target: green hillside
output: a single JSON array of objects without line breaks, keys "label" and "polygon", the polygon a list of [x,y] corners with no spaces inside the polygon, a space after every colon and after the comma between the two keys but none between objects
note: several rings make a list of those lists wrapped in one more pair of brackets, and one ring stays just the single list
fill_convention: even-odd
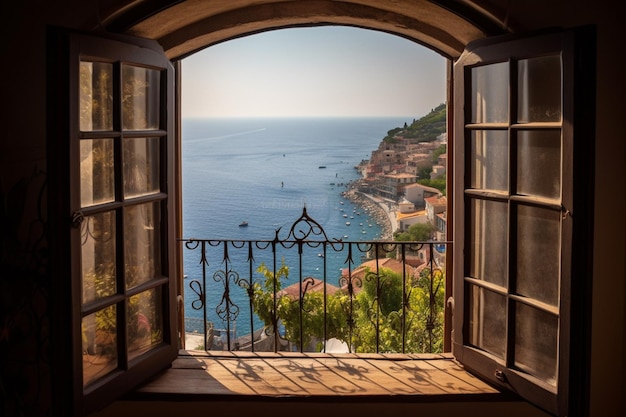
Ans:
[{"label": "green hillside", "polygon": [[393,136],[402,131],[405,138],[412,138],[416,139],[420,142],[428,142],[433,141],[441,134],[446,132],[446,106],[442,103],[425,116],[417,120],[415,120],[409,125],[405,124],[405,127],[397,127],[388,131],[388,135],[384,139],[385,142],[393,142]]}]

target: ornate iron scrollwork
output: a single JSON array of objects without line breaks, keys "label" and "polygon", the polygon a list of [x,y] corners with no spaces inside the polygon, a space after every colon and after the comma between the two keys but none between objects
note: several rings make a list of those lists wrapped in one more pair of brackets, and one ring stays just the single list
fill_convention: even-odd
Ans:
[{"label": "ornate iron scrollwork", "polygon": [[[315,329],[318,342],[327,339],[329,331],[341,333],[351,353],[366,347],[404,353],[406,347],[425,346],[424,351],[432,351],[434,334],[439,332],[442,324],[438,305],[435,299],[441,291],[443,271],[434,264],[433,256],[445,256],[445,250],[439,250],[448,243],[437,242],[437,254],[434,254],[434,242],[385,242],[381,241],[351,242],[338,239],[330,240],[322,226],[309,215],[305,206],[301,215],[286,231],[286,236],[281,236],[282,228],[275,229],[273,238],[268,240],[184,240],[186,248],[192,250],[200,249],[199,261],[202,277],[189,283],[192,295],[191,308],[204,311],[204,318],[212,314],[225,324],[228,344],[221,344],[227,348],[254,350],[256,340],[271,341],[274,350],[284,348],[287,341],[281,338],[278,326],[287,319],[281,315],[286,302],[282,297],[292,297],[290,315],[297,309],[298,315],[291,318],[290,341],[297,344],[302,352],[312,335],[303,333],[313,314],[323,315],[323,329]],[[266,279],[283,274],[277,258],[283,250],[297,252],[297,266],[289,265],[295,271],[297,291],[284,291],[278,279],[264,283],[254,278],[259,273],[256,255],[270,259],[265,268]],[[339,285],[335,290],[341,294],[336,299],[327,294],[327,280],[326,263],[330,252],[344,255],[343,264],[347,267],[337,279]],[[303,275],[303,258],[308,248],[316,248],[323,264],[322,286],[318,286],[315,277]],[[242,312],[242,300],[247,300],[250,317],[249,333],[231,345],[231,328]],[[390,257],[402,266],[401,282],[382,271]],[[263,333],[255,332],[254,323],[258,321],[257,303],[266,303]],[[341,313],[343,323],[330,316],[329,300],[336,303],[333,308]],[[216,298],[215,313],[207,312],[209,295]],[[367,272],[354,268],[369,259],[373,262]],[[415,322],[423,329],[418,341],[409,330],[415,328]],[[366,346],[358,339],[367,333],[376,336]],[[323,297],[314,304],[306,301],[318,290]],[[391,334],[395,338],[391,348],[388,341],[381,343],[381,336]],[[356,328],[363,320],[372,322],[373,330],[367,326]],[[390,298],[386,290],[394,286],[395,295]],[[422,264],[419,275],[411,264]],[[367,297],[360,297],[360,291],[368,291]],[[209,271],[209,257],[214,267]],[[220,285],[207,287],[211,281]],[[224,330],[216,329],[216,334],[223,334]],[[428,304],[421,304],[425,296]],[[328,319],[335,320],[331,327]],[[364,301],[369,305],[358,305]],[[256,291],[264,293],[262,297]]]}]

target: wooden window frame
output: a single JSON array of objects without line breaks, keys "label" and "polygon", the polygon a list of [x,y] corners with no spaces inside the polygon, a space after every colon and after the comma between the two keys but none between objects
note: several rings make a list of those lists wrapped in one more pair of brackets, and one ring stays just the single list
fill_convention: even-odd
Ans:
[{"label": "wooden window frame", "polygon": [[[122,369],[113,377],[104,379],[98,388],[83,393],[80,335],[76,332],[80,322],[80,289],[71,277],[78,269],[72,259],[72,247],[68,233],[73,205],[64,197],[50,203],[50,214],[66,213],[68,217],[50,224],[50,236],[59,237],[51,251],[51,269],[59,278],[51,297],[55,311],[52,321],[52,331],[57,342],[53,347],[53,358],[63,364],[71,364],[67,369],[56,370],[54,392],[66,398],[70,385],[71,401],[55,401],[55,415],[84,415],[101,408],[168,366],[178,355],[175,272],[180,272],[176,245],[171,244],[180,225],[180,177],[175,175],[177,162],[170,159],[164,183],[168,185],[167,224],[167,255],[170,280],[167,301],[167,321],[163,347],[129,364],[129,369]],[[465,306],[464,285],[456,285],[454,289],[455,302],[449,302],[454,308],[452,343],[454,355],[471,370],[492,383],[518,393],[531,402],[555,414],[565,414],[570,410],[588,410],[589,357],[591,325],[590,318],[592,222],[575,222],[571,231],[572,249],[570,267],[571,285],[565,287],[567,312],[560,337],[571,346],[560,355],[561,382],[558,394],[545,393],[545,389],[527,384],[527,380],[513,372],[506,384],[493,376],[493,361],[465,344],[466,336],[463,331]],[[567,37],[577,47],[567,51],[576,64],[565,77],[564,89],[569,95],[562,111],[572,117],[563,124],[564,131],[589,140],[577,142],[572,150],[573,177],[569,187],[576,187],[570,212],[578,218],[593,218],[593,182],[594,88],[588,87],[595,82],[594,63],[595,29],[585,28],[552,36]],[[65,196],[69,187],[78,186],[68,167],[75,155],[70,149],[71,138],[79,133],[70,127],[77,124],[62,104],[76,101],[71,92],[77,89],[72,80],[77,76],[75,41],[79,38],[83,41],[90,37],[51,28],[49,34],[48,106],[49,110],[49,195]],[[455,253],[454,276],[463,278],[463,263],[464,215],[463,201],[464,149],[457,146],[449,152],[455,157],[449,171],[454,173],[454,194],[455,208],[449,217],[449,229],[454,215]],[[131,45],[124,60],[130,62],[145,54],[156,54],[167,61],[156,42],[110,35],[107,41],[92,36],[89,40],[107,50],[110,42],[117,43],[120,51]],[[454,123],[457,138],[464,139],[464,119],[463,106],[464,76],[456,70],[449,85],[452,91],[449,96],[450,127]],[[174,125],[175,117],[180,117],[179,102],[174,100],[174,77],[180,77],[180,72],[168,67],[167,88],[168,95],[162,116],[167,121],[166,136],[173,135],[179,127]],[[508,42],[542,42],[539,38],[520,40],[493,38],[470,46],[471,53],[488,50],[498,55],[511,46]],[[178,153],[180,144],[169,138],[166,157],[170,158]],[[459,61],[467,59],[465,54]]]},{"label": "wooden window frame", "polygon": [[[157,42],[115,35],[95,36],[51,27],[48,34],[50,102],[49,132],[50,189],[59,197],[53,204],[52,213],[65,213],[51,228],[51,234],[57,238],[51,251],[52,269],[59,278],[52,296],[54,306],[53,327],[56,342],[53,355],[56,361],[67,365],[56,372],[54,392],[67,401],[55,401],[55,415],[87,415],[102,408],[169,366],[178,354],[179,347],[177,323],[177,289],[176,227],[178,191],[175,180],[175,160],[174,69]],[[117,292],[104,304],[112,302],[122,307],[117,313],[118,328],[117,337],[118,352],[116,369],[83,387],[83,361],[81,325],[83,316],[99,309],[103,303],[99,301],[86,305],[82,303],[80,253],[80,217],[116,209],[117,225],[123,224],[119,218],[125,205],[155,202],[160,208],[161,234],[157,241],[160,246],[161,275],[135,288],[127,289],[122,281],[123,273],[117,276]],[[119,75],[122,63],[158,70],[160,74],[159,101],[159,125],[156,129],[129,131],[121,130],[121,110],[118,103],[113,108],[114,130],[102,132],[81,132],[79,125],[79,63],[86,60],[114,63],[114,88],[119,88]],[[122,170],[120,160],[116,159],[115,201],[81,209],[80,196],[79,139],[113,138],[118,155],[125,137],[159,137],[159,177],[160,191],[146,196],[123,198],[119,176]],[[136,357],[129,358],[123,313],[126,300],[137,293],[153,288],[161,288],[162,341]],[[116,241],[122,242],[123,230],[118,229]],[[121,89],[113,94],[121,100]],[[118,272],[122,257],[117,254]]]},{"label": "wooden window frame", "polygon": [[[454,108],[455,126],[455,171],[454,292],[455,308],[453,342],[453,354],[466,368],[499,387],[515,392],[527,400],[554,415],[584,414],[589,406],[589,354],[591,298],[592,223],[585,220],[593,217],[593,208],[594,90],[595,77],[594,66],[595,29],[588,27],[521,37],[509,36],[489,39],[471,44],[455,64],[454,85],[456,101],[463,104]],[[562,54],[562,124],[546,123],[519,125],[512,123],[506,128],[511,132],[521,128],[534,129],[561,129],[562,157],[561,202],[551,208],[562,212],[560,253],[561,285],[559,295],[559,321],[557,358],[558,366],[556,388],[513,367],[513,339],[511,335],[514,317],[511,305],[507,303],[507,344],[504,362],[469,343],[469,285],[465,279],[469,261],[465,247],[470,224],[465,224],[466,196],[472,194],[499,199],[499,195],[469,190],[466,168],[470,152],[465,149],[467,137],[474,128],[502,128],[502,126],[472,125],[468,123],[471,106],[468,90],[470,86],[468,68],[487,63],[504,62],[555,54]],[[545,201],[517,196],[523,203],[550,206]],[[509,103],[516,103],[515,88],[510,88]],[[515,120],[512,116],[515,106],[509,105],[509,120]],[[515,233],[509,225],[508,233]],[[508,264],[506,269],[510,272],[512,266]],[[510,285],[507,292],[512,298]],[[512,73],[509,80],[516,80]],[[518,237],[508,236],[509,241]]]}]

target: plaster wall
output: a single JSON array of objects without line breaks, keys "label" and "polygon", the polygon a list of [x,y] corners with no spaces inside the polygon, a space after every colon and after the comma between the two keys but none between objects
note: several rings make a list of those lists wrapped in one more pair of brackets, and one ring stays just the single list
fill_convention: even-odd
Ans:
[{"label": "plaster wall", "polygon": [[[25,298],[25,302],[33,304],[32,312],[42,324],[34,333],[25,335],[27,342],[15,340],[21,334],[13,327],[2,328],[0,342],[12,356],[21,350],[23,364],[37,381],[27,381],[23,393],[28,409],[24,415],[43,415],[50,400],[51,375],[47,348],[55,344],[55,335],[50,333],[50,310],[54,304],[48,297],[50,287],[54,285],[55,277],[42,274],[41,265],[33,265],[33,252],[45,248],[41,241],[48,222],[62,221],[63,212],[56,218],[46,218],[46,207],[53,200],[64,195],[47,195],[45,191],[46,153],[46,26],[53,25],[80,30],[98,30],[98,18],[114,1],[87,2],[76,0],[25,0],[12,2],[5,7],[5,22],[1,28],[3,96],[3,110],[0,114],[2,137],[0,141],[0,193],[4,207],[2,228],[3,236],[2,272],[3,314],[12,314],[16,299]],[[580,0],[547,2],[536,0],[495,2],[510,5],[506,11],[507,21],[520,30],[538,30],[551,27],[572,27],[590,24],[597,24],[597,75],[595,205],[594,225],[593,324],[591,370],[591,416],[626,416],[625,397],[626,362],[624,354],[626,302],[626,230],[625,213],[626,143],[623,126],[624,75],[626,71],[624,60],[619,58],[623,49],[623,29],[626,4],[622,1],[599,0],[594,2]],[[121,402],[115,405],[116,415],[130,414],[136,405]],[[517,406],[502,403],[497,415],[512,415]],[[29,279],[36,290],[37,298],[28,300],[24,288]],[[33,273],[28,278],[12,275],[13,267]],[[446,415],[467,415],[467,411],[460,407]],[[487,405],[480,414],[493,416],[488,410],[494,405]],[[378,4],[374,0],[364,3]],[[405,7],[410,1],[401,2]]]}]

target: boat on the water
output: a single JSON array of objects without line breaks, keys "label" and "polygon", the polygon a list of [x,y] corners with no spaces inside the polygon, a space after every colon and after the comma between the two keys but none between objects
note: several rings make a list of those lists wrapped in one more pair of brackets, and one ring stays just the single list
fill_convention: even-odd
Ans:
[{"label": "boat on the water", "polygon": [[244,221],[240,223],[239,226],[240,227],[246,227],[248,226],[248,222],[246,221]]}]

